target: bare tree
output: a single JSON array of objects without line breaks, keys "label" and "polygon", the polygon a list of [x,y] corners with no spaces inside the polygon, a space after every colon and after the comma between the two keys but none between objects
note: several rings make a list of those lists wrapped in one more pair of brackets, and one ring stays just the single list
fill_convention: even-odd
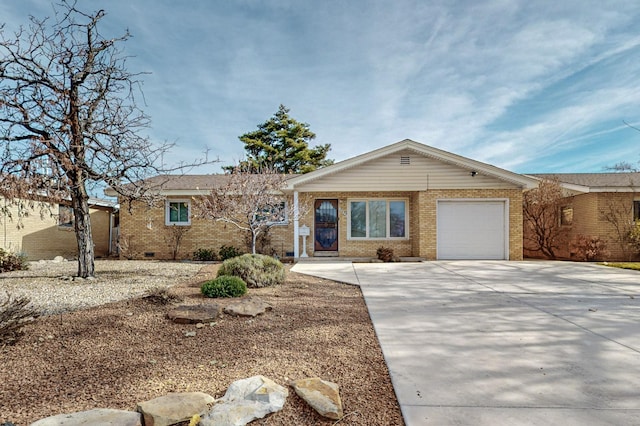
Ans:
[{"label": "bare tree", "polygon": [[614,235],[611,239],[617,245],[625,260],[631,260],[638,252],[639,244],[637,243],[638,235],[637,225],[633,217],[633,193],[612,193],[605,194],[606,200],[601,206],[599,212],[600,219],[608,223],[614,229]]},{"label": "bare tree", "polygon": [[172,260],[176,260],[179,252],[180,247],[184,238],[190,229],[190,228],[183,226],[176,226],[175,224],[170,226],[165,226],[165,230],[166,234],[164,238],[171,250],[172,256]]},{"label": "bare tree", "polygon": [[[286,198],[282,191],[286,184],[286,175],[278,173],[270,169],[263,170],[259,173],[252,173],[244,168],[237,166],[233,172],[227,175],[228,179],[224,185],[212,190],[210,194],[194,200],[194,211],[198,217],[229,223],[249,234],[251,238],[251,253],[256,254],[256,242],[259,236],[276,224],[282,224],[289,218],[293,218],[295,213],[293,206],[286,202]],[[299,210],[298,215],[304,215]]]},{"label": "bare tree", "polygon": [[566,202],[564,193],[557,179],[552,180],[544,179],[539,184],[537,188],[525,192],[523,198],[523,210],[525,230],[525,245],[527,249],[541,253],[545,256],[552,259],[556,258],[557,252],[560,248],[565,236],[561,226],[561,205]]},{"label": "bare tree", "polygon": [[161,170],[161,158],[172,145],[168,144],[153,145],[148,138],[140,135],[140,131],[148,126],[150,120],[137,105],[136,95],[140,94],[141,74],[127,71],[126,57],[119,47],[131,37],[128,32],[117,38],[104,38],[98,30],[98,25],[105,16],[105,12],[83,13],[76,8],[76,2],[65,0],[56,12],[53,20],[30,17],[30,25],[10,35],[0,26],[0,145],[0,194],[9,200],[38,199],[50,202],[70,201],[74,214],[74,224],[78,247],[78,276],[85,277],[94,276],[94,248],[89,211],[89,195],[92,185],[106,183],[124,199],[136,199],[146,196],[148,188],[133,182],[143,182],[148,175],[166,173],[168,169]]}]

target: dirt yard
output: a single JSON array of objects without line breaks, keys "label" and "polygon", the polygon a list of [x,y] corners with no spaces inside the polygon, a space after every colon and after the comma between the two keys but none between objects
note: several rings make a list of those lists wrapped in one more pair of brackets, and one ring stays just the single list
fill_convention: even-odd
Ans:
[{"label": "dirt yard", "polygon": [[[82,310],[42,317],[26,327],[26,335],[16,345],[0,348],[0,423],[9,421],[21,426],[50,415],[99,408],[134,410],[137,403],[172,392],[201,391],[219,398],[233,381],[259,374],[264,375],[283,385],[294,379],[316,376],[340,385],[345,417],[337,423],[344,425],[403,425],[402,418],[382,355],[360,291],[357,287],[289,272],[286,283],[277,287],[250,290],[248,295],[257,296],[274,306],[272,310],[256,318],[222,316],[215,324],[199,328],[192,325],[177,325],[166,319],[166,312],[176,305],[160,305],[140,297]],[[261,425],[330,425],[336,422],[323,419],[310,408],[290,389],[290,395],[283,410],[253,423]],[[183,298],[182,304],[228,303],[228,300],[204,299],[199,292],[199,283],[214,275],[218,265],[206,265],[195,275],[170,290]],[[12,276],[0,276],[0,291],[10,287]],[[127,261],[113,262],[118,268],[126,267]],[[97,279],[88,285],[110,285]],[[186,331],[196,331],[196,337],[185,337]],[[59,278],[45,277],[55,286]],[[128,278],[126,272],[115,275],[124,280]]]}]

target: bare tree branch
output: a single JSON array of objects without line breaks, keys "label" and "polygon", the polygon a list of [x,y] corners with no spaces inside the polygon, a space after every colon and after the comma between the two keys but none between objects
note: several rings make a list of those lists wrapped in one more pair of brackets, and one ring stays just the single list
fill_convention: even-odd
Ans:
[{"label": "bare tree branch", "polygon": [[0,27],[0,150],[3,158],[0,167],[0,195],[11,200],[38,196],[53,202],[70,199],[74,212],[79,258],[78,274],[84,277],[93,276],[93,245],[88,203],[90,186],[106,182],[124,201],[144,197],[152,190],[144,186],[145,178],[211,162],[206,158],[168,168],[159,161],[173,145],[165,143],[155,144],[141,133],[149,124],[149,117],[137,106],[136,99],[144,73],[128,72],[125,56],[120,46],[130,38],[128,31],[116,38],[104,38],[97,27],[106,15],[104,9],[89,14],[78,10],[75,1],[62,1],[53,21],[31,17],[28,29],[20,28],[12,37]]}]

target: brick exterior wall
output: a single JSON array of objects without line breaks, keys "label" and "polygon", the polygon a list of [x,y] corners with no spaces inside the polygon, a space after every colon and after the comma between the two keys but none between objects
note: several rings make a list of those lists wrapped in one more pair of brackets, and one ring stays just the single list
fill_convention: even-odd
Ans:
[{"label": "brick exterior wall", "polygon": [[[430,259],[436,259],[436,200],[441,199],[480,198],[509,199],[509,259],[522,260],[522,193],[520,189],[470,190],[442,190],[411,192],[333,192],[300,194],[300,203],[305,214],[300,217],[299,226],[307,225],[312,233],[307,239],[307,254],[314,257],[314,221],[313,202],[317,199],[338,199],[338,256],[343,257],[376,257],[376,251],[381,246],[392,248],[397,256],[418,256]],[[347,235],[348,199],[364,199],[378,198],[383,199],[395,198],[408,200],[409,238],[404,240],[379,239],[367,240],[349,240]],[[170,230],[165,226],[164,205],[149,210],[141,204],[134,204],[132,212],[124,208],[120,213],[120,232],[121,244],[127,245],[127,250],[123,250],[122,256],[138,259],[151,258],[169,260],[172,256],[172,247],[168,240]],[[193,218],[178,252],[178,259],[190,259],[195,250],[202,248],[218,250],[222,245],[231,245],[248,251],[243,233],[230,224]],[[293,251],[293,225],[290,220],[289,226],[274,226],[270,231],[271,253],[283,257]],[[298,245],[302,251],[302,237]]]},{"label": "brick exterior wall", "polygon": [[[21,219],[18,227],[18,212],[16,206],[7,206],[12,218],[5,213],[0,216],[0,234],[2,247],[8,251],[25,253],[29,261],[45,259],[51,259],[58,255],[67,258],[77,257],[77,242],[73,227],[58,227],[58,204],[52,204],[41,211],[37,206],[29,210],[29,215]],[[92,230],[96,257],[107,257],[109,253],[109,236],[110,212],[105,210],[92,208],[90,210]]]},{"label": "brick exterior wall", "polygon": [[[561,226],[564,234],[561,238],[561,247],[558,251],[558,258],[562,259],[579,260],[574,249],[572,249],[572,244],[578,236],[597,237],[606,242],[607,253],[596,260],[623,261],[638,259],[637,255],[629,258],[630,251],[625,252],[618,241],[617,232],[614,226],[603,218],[602,212],[607,211],[612,207],[620,211],[621,216],[628,215],[627,219],[631,222],[634,197],[634,193],[586,193],[567,198],[563,205],[573,208],[573,220],[571,225]],[[539,253],[525,251],[526,256],[541,257]]]},{"label": "brick exterior wall", "polygon": [[455,199],[477,199],[481,198],[498,199],[509,199],[509,260],[523,260],[523,234],[522,225],[523,221],[522,210],[522,191],[518,189],[484,189],[480,190],[470,189],[463,190],[434,190],[417,193],[417,202],[414,211],[414,216],[417,216],[417,221],[420,225],[417,237],[418,252],[414,251],[414,255],[429,259],[437,259],[437,224],[436,217],[438,200]]},{"label": "brick exterior wall", "polygon": [[[171,227],[165,226],[165,215],[164,202],[161,206],[149,209],[142,203],[133,203],[131,211],[126,207],[120,210],[120,245],[122,258],[143,259],[172,259],[174,246],[171,242]],[[232,224],[197,218],[191,216],[191,226],[176,226],[186,230],[178,250],[177,259],[192,259],[194,250],[203,249],[212,249],[217,253],[222,245],[235,247],[244,252],[249,252],[250,248],[247,244],[247,235]],[[273,226],[269,232],[271,249],[266,250],[270,254],[276,254],[283,257],[289,252],[293,252],[293,224]]]}]

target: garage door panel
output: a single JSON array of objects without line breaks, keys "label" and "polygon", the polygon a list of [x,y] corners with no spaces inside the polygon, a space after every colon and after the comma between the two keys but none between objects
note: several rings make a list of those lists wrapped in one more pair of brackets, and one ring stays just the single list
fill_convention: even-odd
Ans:
[{"label": "garage door panel", "polygon": [[437,224],[438,259],[506,259],[506,228],[505,202],[501,201],[438,201]]}]

